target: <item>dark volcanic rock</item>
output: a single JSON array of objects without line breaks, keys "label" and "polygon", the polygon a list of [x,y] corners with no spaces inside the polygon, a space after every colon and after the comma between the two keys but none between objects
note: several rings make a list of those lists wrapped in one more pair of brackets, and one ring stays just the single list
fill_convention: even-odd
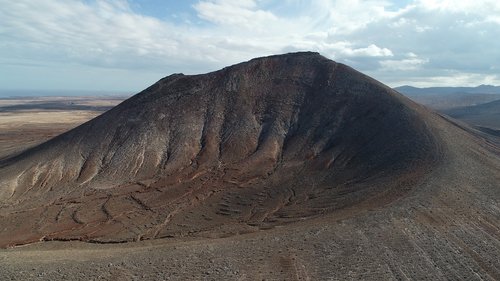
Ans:
[{"label": "dark volcanic rock", "polygon": [[428,127],[422,109],[382,84],[342,64],[336,63],[315,53],[295,53],[256,59],[203,75],[174,74],[165,78],[104,114],[62,135],[0,163],[0,202],[2,206],[0,225],[5,228],[0,237],[1,246],[44,240],[80,240],[100,242],[117,242],[171,236],[222,236],[265,228],[328,212],[365,208],[390,202],[411,188],[434,162],[438,143]]}]

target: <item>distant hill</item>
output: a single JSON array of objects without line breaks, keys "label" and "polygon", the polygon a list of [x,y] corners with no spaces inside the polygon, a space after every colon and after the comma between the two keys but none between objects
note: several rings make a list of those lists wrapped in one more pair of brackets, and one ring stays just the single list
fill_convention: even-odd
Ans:
[{"label": "distant hill", "polygon": [[48,97],[112,97],[129,97],[134,93],[131,91],[106,91],[98,90],[100,91],[84,90],[37,90],[23,89],[25,90],[18,89],[14,90],[4,89],[0,89],[0,98],[4,99],[13,98],[17,99],[20,98]]},{"label": "distant hill", "polygon": [[473,106],[497,100],[500,100],[500,86],[483,85],[475,87],[438,87],[420,88],[409,86],[404,86],[393,88],[397,91],[419,103],[430,107],[436,110],[448,110],[453,108]]},{"label": "distant hill", "polygon": [[420,88],[406,85],[404,86],[393,88],[397,91],[406,95],[430,95],[439,94],[443,95],[466,94],[495,94],[500,95],[500,86],[485,85],[481,85],[476,87],[434,87]]},{"label": "distant hill", "polygon": [[492,128],[500,129],[500,100],[495,101],[478,105],[456,108],[443,111],[446,114],[454,118],[462,120],[474,125],[480,126],[484,126]]},{"label": "distant hill", "polygon": [[4,98],[0,98],[0,113],[27,111],[64,111],[87,110],[101,112],[107,111],[127,98],[127,96],[104,96],[100,97],[80,96],[68,96],[64,97],[50,96],[35,96],[37,97]]}]

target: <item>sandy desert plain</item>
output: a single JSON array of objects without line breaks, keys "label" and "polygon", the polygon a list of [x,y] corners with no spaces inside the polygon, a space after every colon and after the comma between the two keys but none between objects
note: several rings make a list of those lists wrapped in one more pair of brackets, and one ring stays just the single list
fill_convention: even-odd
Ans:
[{"label": "sandy desert plain", "polygon": [[0,158],[34,145],[38,144],[77,126],[93,118],[124,100],[127,97],[57,97],[22,97],[0,98]]}]

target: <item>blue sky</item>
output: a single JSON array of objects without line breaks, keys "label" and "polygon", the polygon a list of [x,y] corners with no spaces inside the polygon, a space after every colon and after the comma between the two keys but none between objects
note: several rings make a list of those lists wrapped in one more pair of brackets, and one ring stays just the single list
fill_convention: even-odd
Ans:
[{"label": "blue sky", "polygon": [[473,86],[481,84],[500,84],[500,0],[464,0],[460,1],[416,0],[397,1],[381,0],[352,1],[320,0],[182,0],[36,0],[0,0],[0,89],[79,90],[97,90],[135,92],[140,91],[161,78],[172,73],[194,74],[208,72],[255,57],[301,50],[317,51],[329,58],[349,65],[391,86],[408,84],[416,86]]}]

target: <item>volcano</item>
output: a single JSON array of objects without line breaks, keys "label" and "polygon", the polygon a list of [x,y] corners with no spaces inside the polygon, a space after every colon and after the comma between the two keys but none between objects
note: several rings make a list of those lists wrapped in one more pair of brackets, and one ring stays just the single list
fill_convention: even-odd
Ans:
[{"label": "volcano", "polygon": [[[301,52],[254,59],[203,75],[170,75],[91,121],[46,142],[0,162],[0,246],[4,247],[50,240],[75,240],[102,243],[128,242],[158,238],[219,238],[283,227],[288,228],[327,217],[329,222],[355,220],[360,225],[359,218],[383,209],[391,214],[374,219],[371,223],[394,217],[416,219],[427,224],[445,225],[443,218],[461,208],[478,206],[475,210],[494,221],[494,232],[498,235],[499,172],[498,147],[470,130],[411,101],[385,85],[343,64],[332,61],[316,53]],[[449,198],[446,207],[457,200],[454,211],[427,213],[441,196]],[[457,179],[466,174],[470,181],[466,188]],[[458,200],[456,196],[468,193],[475,194]],[[475,198],[489,198],[480,204]]]},{"label": "volcano", "polygon": [[315,53],[297,53],[256,59],[208,74],[190,76],[175,74],[165,78],[101,116],[48,142],[1,163],[1,200],[16,210],[30,210],[7,218],[23,221],[21,233],[14,229],[0,240],[19,243],[45,239],[78,239],[104,241],[124,241],[181,235],[218,230],[231,233],[270,226],[348,207],[387,193],[390,198],[400,193],[432,165],[436,152],[436,142],[414,105],[388,88],[344,65],[333,62]]}]

